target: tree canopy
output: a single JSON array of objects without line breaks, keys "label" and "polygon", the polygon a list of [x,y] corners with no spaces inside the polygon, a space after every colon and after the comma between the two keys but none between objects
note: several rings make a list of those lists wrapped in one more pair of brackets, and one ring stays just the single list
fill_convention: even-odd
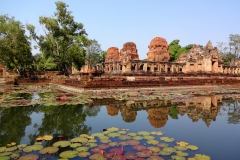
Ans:
[{"label": "tree canopy", "polygon": [[27,36],[25,34],[25,28],[20,21],[16,21],[14,17],[8,17],[8,15],[0,15],[0,63],[1,63],[9,69],[13,70],[17,70],[20,73],[22,73],[27,69],[31,68],[33,62],[33,58],[32,56],[30,43]]},{"label": "tree canopy", "polygon": [[45,35],[37,35],[35,31],[35,26],[28,24],[27,28],[30,32],[31,37],[36,43],[40,50],[42,54],[43,53],[46,58],[51,57],[54,59],[54,63],[66,74],[64,75],[69,75],[68,69],[73,65],[78,69],[85,63],[85,59],[86,51],[84,47],[90,44],[89,38],[88,40],[87,35],[82,23],[74,22],[74,18],[71,14],[71,12],[67,10],[68,5],[63,2],[59,1],[55,2],[57,11],[53,14],[55,15],[50,17],[41,16],[39,19],[40,24],[44,26],[43,32],[44,30]]}]

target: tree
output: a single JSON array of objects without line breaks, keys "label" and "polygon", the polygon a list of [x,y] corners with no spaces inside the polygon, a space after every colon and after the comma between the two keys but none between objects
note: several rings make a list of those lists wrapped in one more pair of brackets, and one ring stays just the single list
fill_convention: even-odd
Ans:
[{"label": "tree", "polygon": [[43,25],[44,29],[45,35],[38,36],[35,31],[35,27],[32,25],[27,25],[27,28],[30,32],[31,37],[36,43],[40,50],[46,57],[46,58],[50,57],[54,58],[54,61],[60,68],[65,74],[67,76],[69,75],[68,70],[73,64],[75,68],[80,69],[83,64],[85,63],[85,59],[86,51],[84,47],[90,44],[85,30],[82,23],[74,22],[74,18],[71,14],[71,12],[67,10],[68,5],[63,2],[59,1],[55,3],[56,5],[56,11],[52,17],[48,17],[42,16],[39,19],[40,24]]},{"label": "tree", "polygon": [[42,54],[36,54],[34,57],[34,64],[33,64],[35,69],[38,71],[54,70],[57,70],[57,66],[54,62],[54,58],[50,56],[51,57],[46,58],[48,57],[46,57]]},{"label": "tree", "polygon": [[0,63],[1,63],[9,69],[18,71],[19,74],[23,74],[26,70],[32,67],[33,59],[31,51],[30,43],[27,36],[25,34],[25,29],[21,22],[14,19],[14,17],[9,18],[8,15],[0,15]]},{"label": "tree", "polygon": [[86,46],[86,57],[85,55],[86,60],[90,63],[91,66],[97,63],[99,63],[101,57],[100,56],[102,51],[99,43],[95,40],[91,40],[89,45]]},{"label": "tree", "polygon": [[217,42],[218,45],[217,46],[219,54],[221,57],[224,63],[224,65],[231,65],[229,64],[237,58],[236,54],[232,53],[231,51],[231,47],[227,44],[223,42]]},{"label": "tree", "polygon": [[231,52],[236,55],[236,58],[239,58],[240,50],[240,35],[238,34],[230,34],[229,37],[229,42],[230,52]]},{"label": "tree", "polygon": [[193,47],[191,46],[190,48],[190,45],[186,46],[186,49],[185,47],[181,47],[179,44],[180,40],[173,40],[169,45],[169,52],[171,53],[170,60],[171,61],[176,61],[180,55],[180,54],[184,52],[186,53]]},{"label": "tree", "polygon": [[105,62],[105,58],[106,58],[107,51],[102,51],[100,55],[99,63],[101,63]]}]

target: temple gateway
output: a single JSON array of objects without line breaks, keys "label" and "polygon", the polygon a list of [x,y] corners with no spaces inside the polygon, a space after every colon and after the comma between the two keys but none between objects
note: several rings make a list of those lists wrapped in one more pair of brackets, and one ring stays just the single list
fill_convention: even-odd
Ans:
[{"label": "temple gateway", "polygon": [[240,74],[240,68],[237,63],[232,63],[232,65],[227,67],[223,67],[223,62],[218,53],[217,47],[213,47],[210,40],[203,49],[197,45],[194,45],[189,51],[188,53],[181,53],[179,57],[176,62],[170,62],[170,53],[168,50],[168,44],[166,39],[159,37],[155,37],[148,46],[149,50],[147,54],[147,60],[139,60],[138,50],[136,44],[132,42],[125,43],[120,51],[117,47],[110,47],[107,51],[105,62],[101,64],[96,64],[93,68],[87,63],[78,72],[75,68],[71,69],[73,74],[80,73],[101,73],[114,75],[115,74],[131,74],[152,73],[156,74],[173,73],[223,73]]}]

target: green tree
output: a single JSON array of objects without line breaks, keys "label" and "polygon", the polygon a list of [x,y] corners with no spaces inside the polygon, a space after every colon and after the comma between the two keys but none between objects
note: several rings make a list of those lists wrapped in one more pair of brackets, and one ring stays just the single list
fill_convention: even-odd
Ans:
[{"label": "green tree", "polygon": [[231,53],[236,55],[236,58],[239,58],[240,50],[240,35],[238,34],[230,34],[229,37],[229,43],[230,51]]},{"label": "green tree", "polygon": [[15,20],[14,17],[8,17],[8,15],[0,15],[0,63],[1,63],[9,69],[14,70],[16,70],[19,74],[23,74],[27,69],[32,68],[33,59],[32,56],[30,43],[27,36],[25,34],[25,28],[20,21]]},{"label": "green tree", "polygon": [[217,42],[217,46],[219,54],[221,57],[224,63],[224,65],[231,65],[229,64],[237,58],[236,54],[232,53],[231,51],[231,47],[229,46],[230,45],[223,42]]},{"label": "green tree", "polygon": [[95,40],[91,40],[89,45],[86,46],[86,57],[85,55],[86,60],[90,63],[91,66],[95,64],[100,62],[101,54],[102,51],[99,43]]},{"label": "green tree", "polygon": [[179,112],[176,107],[170,107],[169,114],[169,116],[173,119],[178,119],[178,116]]},{"label": "green tree", "polygon": [[169,45],[169,52],[171,53],[170,60],[171,61],[176,61],[177,59],[180,55],[180,54],[184,52],[186,53],[193,47],[189,48],[191,47],[189,45],[185,47],[190,47],[188,48],[183,47],[182,49],[181,45],[179,45],[180,40],[173,40]]},{"label": "green tree", "polygon": [[107,51],[102,51],[100,55],[99,63],[105,62],[105,58],[106,58]]},{"label": "green tree", "polygon": [[43,25],[44,29],[45,35],[38,36],[35,31],[35,27],[32,25],[27,25],[27,28],[30,32],[31,37],[36,43],[40,50],[47,58],[51,56],[56,64],[65,74],[67,76],[69,75],[68,68],[70,68],[73,64],[75,68],[80,69],[85,62],[85,57],[86,53],[85,46],[89,45],[89,41],[87,37],[86,38],[87,34],[84,28],[82,23],[74,22],[74,18],[71,14],[71,12],[67,10],[68,5],[63,2],[59,1],[55,3],[56,5],[56,11],[52,17],[48,17],[42,16],[39,19],[40,24]]},{"label": "green tree", "polygon": [[34,68],[39,71],[53,70],[57,70],[57,66],[55,62],[54,64],[54,58],[52,56],[46,57],[42,54],[37,54],[35,55],[34,56]]}]

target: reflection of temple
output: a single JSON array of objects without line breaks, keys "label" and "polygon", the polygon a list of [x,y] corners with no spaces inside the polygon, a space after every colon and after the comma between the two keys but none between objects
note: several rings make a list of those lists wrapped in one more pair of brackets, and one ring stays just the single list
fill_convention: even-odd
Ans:
[{"label": "reflection of temple", "polygon": [[165,107],[163,108],[155,108],[149,109],[147,110],[148,114],[148,118],[151,125],[156,128],[160,128],[164,126],[165,126],[166,123],[168,119],[169,108]]},{"label": "reflection of temple", "polygon": [[108,115],[113,116],[119,115],[118,114],[119,108],[107,105],[106,106],[106,107]]},{"label": "reflection of temple", "polygon": [[[240,67],[224,67],[222,66],[223,62],[219,56],[217,48],[212,46],[212,44],[209,40],[204,48],[202,48],[197,45],[193,45],[192,49],[190,49],[188,53],[182,53],[176,62],[170,62],[170,54],[168,50],[168,45],[167,41],[163,38],[159,37],[155,37],[150,43],[149,47],[148,45],[149,50],[147,54],[147,60],[139,60],[138,51],[135,43],[131,42],[125,43],[120,51],[117,47],[111,47],[108,49],[105,61],[103,64],[98,64],[93,68],[92,72],[101,72],[106,74],[110,74],[133,73],[144,73],[144,72],[161,74],[162,73],[192,73],[196,72],[209,73],[240,73]],[[81,70],[82,73],[87,72],[86,68],[90,68],[87,63]],[[75,69],[72,73],[76,73]]]},{"label": "reflection of temple", "polygon": [[185,102],[185,106],[178,106],[178,110],[180,114],[181,115],[183,116],[186,112],[188,116],[188,117],[192,119],[193,122],[197,122],[200,118],[201,119],[205,122],[208,127],[213,119],[214,122],[216,119],[217,113],[218,113],[220,109],[219,102],[222,102],[222,96],[213,96],[211,97],[195,97],[191,100]]},{"label": "reflection of temple", "polygon": [[122,118],[125,122],[134,122],[136,120],[137,112],[138,111],[133,111],[124,107],[123,106],[120,110]]}]

